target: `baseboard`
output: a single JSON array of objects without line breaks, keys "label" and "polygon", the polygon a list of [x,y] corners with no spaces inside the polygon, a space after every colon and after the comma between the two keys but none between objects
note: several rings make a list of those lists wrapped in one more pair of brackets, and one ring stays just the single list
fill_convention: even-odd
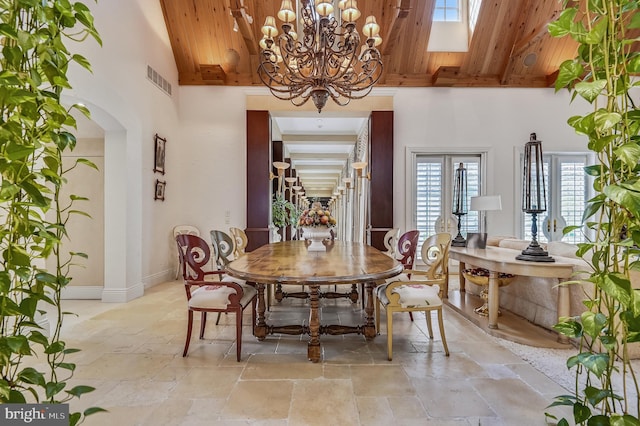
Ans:
[{"label": "baseboard", "polygon": [[86,300],[101,300],[104,302],[126,302],[142,296],[145,288],[150,288],[156,285],[175,279],[175,269],[171,268],[148,276],[143,279],[142,283],[126,288],[105,288],[102,286],[75,286],[71,285],[64,288],[61,294],[61,299]]},{"label": "baseboard", "polygon": [[61,299],[88,300],[99,300],[102,298],[103,286],[76,286],[70,285],[63,288],[61,292]]},{"label": "baseboard", "polygon": [[175,268],[171,268],[148,276],[143,279],[143,283],[145,288],[150,288],[156,285],[161,284],[165,282],[175,280],[175,275],[176,271]]},{"label": "baseboard", "polygon": [[101,298],[102,302],[111,303],[118,303],[127,302],[131,300],[135,299],[144,295],[144,285],[140,283],[134,286],[126,288],[104,288],[102,292],[102,296]]}]

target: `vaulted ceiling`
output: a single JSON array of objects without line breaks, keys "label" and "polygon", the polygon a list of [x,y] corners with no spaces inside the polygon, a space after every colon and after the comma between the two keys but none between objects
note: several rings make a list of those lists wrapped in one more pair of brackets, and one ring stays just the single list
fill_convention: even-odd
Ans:
[{"label": "vaulted ceiling", "polygon": [[[559,65],[565,60],[575,56],[577,45],[568,37],[560,39],[550,37],[546,25],[558,16],[562,2],[558,0],[484,0],[481,5],[475,30],[471,37],[468,52],[427,52],[435,0],[360,0],[358,5],[363,14],[357,23],[360,29],[366,16],[375,15],[381,27],[382,45],[378,47],[383,56],[384,74],[376,86],[405,87],[446,86],[479,87],[548,87],[553,85]],[[276,16],[282,0],[160,0],[179,73],[179,84],[184,85],[262,85],[257,74],[259,48],[258,43],[262,36],[261,28],[267,15]]]},{"label": "vaulted ceiling", "polygon": [[[359,32],[367,15],[375,15],[381,27],[380,35],[384,39],[379,49],[383,56],[384,72],[376,87],[419,87],[442,86],[475,87],[553,87],[559,65],[576,54],[577,46],[570,38],[556,39],[547,34],[547,25],[559,15],[562,1],[556,0],[483,0],[474,33],[470,36],[468,52],[432,52],[427,50],[432,27],[432,16],[436,0],[361,0],[357,3],[363,15],[356,23]],[[267,15],[276,16],[282,0],[160,0],[178,71],[180,85],[201,85],[262,86],[257,72],[260,49],[257,42],[262,38],[261,28]],[[327,196],[340,181],[346,166],[349,148],[362,128],[362,117],[344,121],[323,110],[321,126],[316,113],[306,119],[299,113],[293,122],[286,117],[273,116],[275,126],[280,130],[285,149],[308,195]]]}]

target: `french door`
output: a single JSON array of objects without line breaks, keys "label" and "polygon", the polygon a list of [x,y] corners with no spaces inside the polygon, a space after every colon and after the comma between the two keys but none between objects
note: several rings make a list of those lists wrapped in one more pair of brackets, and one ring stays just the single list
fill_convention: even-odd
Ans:
[{"label": "french door", "polygon": [[[428,155],[416,155],[415,160],[414,224],[420,232],[419,248],[428,236],[441,232],[450,232],[454,238],[457,233],[458,218],[452,214],[452,201],[455,171],[461,162],[467,171],[467,205],[470,205],[470,198],[481,194],[483,177],[481,159],[481,155],[447,154]],[[465,215],[461,216],[461,229],[463,236],[470,232],[478,232],[481,218],[477,211],[470,211]]]},{"label": "french door", "polygon": [[[543,154],[545,180],[547,199],[547,212],[538,215],[538,233],[537,238],[539,242],[562,241],[575,244],[585,241],[585,236],[581,229],[576,229],[565,235],[562,230],[567,226],[580,225],[586,202],[589,198],[589,181],[584,169],[588,162],[588,154]],[[531,215],[525,213],[523,223],[523,232],[525,239],[531,239],[531,228],[532,220]]]}]

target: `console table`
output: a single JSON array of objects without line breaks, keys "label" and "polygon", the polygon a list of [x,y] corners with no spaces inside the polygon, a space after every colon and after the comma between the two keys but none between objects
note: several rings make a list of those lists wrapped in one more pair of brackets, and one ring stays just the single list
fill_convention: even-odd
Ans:
[{"label": "console table", "polygon": [[[466,267],[466,263],[489,270],[488,297],[488,328],[493,329],[498,329],[499,286],[498,281],[499,272],[523,276],[550,278],[555,278],[559,280],[557,307],[558,317],[570,316],[570,306],[569,287],[561,283],[572,276],[575,264],[563,262],[534,262],[515,260],[516,255],[521,251],[510,249],[490,246],[485,249],[475,249],[463,247],[451,247],[449,252],[450,258],[458,260],[460,272],[459,276],[461,293],[465,292],[465,279],[462,272]],[[563,342],[567,340],[563,335],[558,339]]]},{"label": "console table", "polygon": [[[308,251],[305,241],[286,241],[265,245],[236,259],[226,266],[226,272],[230,275],[256,284],[258,292],[257,322],[254,333],[258,340],[264,340],[267,334],[309,334],[308,357],[312,362],[319,362],[321,355],[320,334],[338,335],[352,333],[362,334],[369,340],[375,338],[376,332],[373,317],[374,306],[372,296],[373,286],[402,272],[402,264],[372,247],[364,244],[338,241],[326,242],[327,251]],[[319,286],[365,283],[366,287],[365,324],[350,326],[339,324],[321,325],[319,313]],[[304,285],[309,287],[309,305],[310,313],[308,326],[298,324],[279,326],[267,324],[265,320],[265,305],[264,292],[265,286],[277,284]]]}]

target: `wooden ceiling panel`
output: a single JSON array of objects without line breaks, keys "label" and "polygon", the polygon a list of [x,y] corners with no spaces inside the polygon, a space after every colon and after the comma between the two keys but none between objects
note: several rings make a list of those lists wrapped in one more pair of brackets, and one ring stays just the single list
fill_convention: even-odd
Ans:
[{"label": "wooden ceiling panel", "polygon": [[[378,86],[443,86],[482,87],[502,86],[515,87],[545,87],[563,61],[574,56],[576,52],[576,44],[568,39],[554,39],[547,34],[547,24],[557,16],[561,4],[556,0],[483,0],[475,31],[471,38],[468,52],[427,52],[435,0],[359,0],[358,5],[363,14],[357,23],[359,33],[367,15],[375,15],[380,25],[383,43],[379,48],[383,56],[384,72]],[[267,15],[276,16],[282,0],[160,0],[179,75],[179,85],[215,84],[236,85],[261,85],[256,73],[259,53],[258,41],[262,38],[261,28]],[[234,22],[238,22],[238,31],[234,31]]]}]

